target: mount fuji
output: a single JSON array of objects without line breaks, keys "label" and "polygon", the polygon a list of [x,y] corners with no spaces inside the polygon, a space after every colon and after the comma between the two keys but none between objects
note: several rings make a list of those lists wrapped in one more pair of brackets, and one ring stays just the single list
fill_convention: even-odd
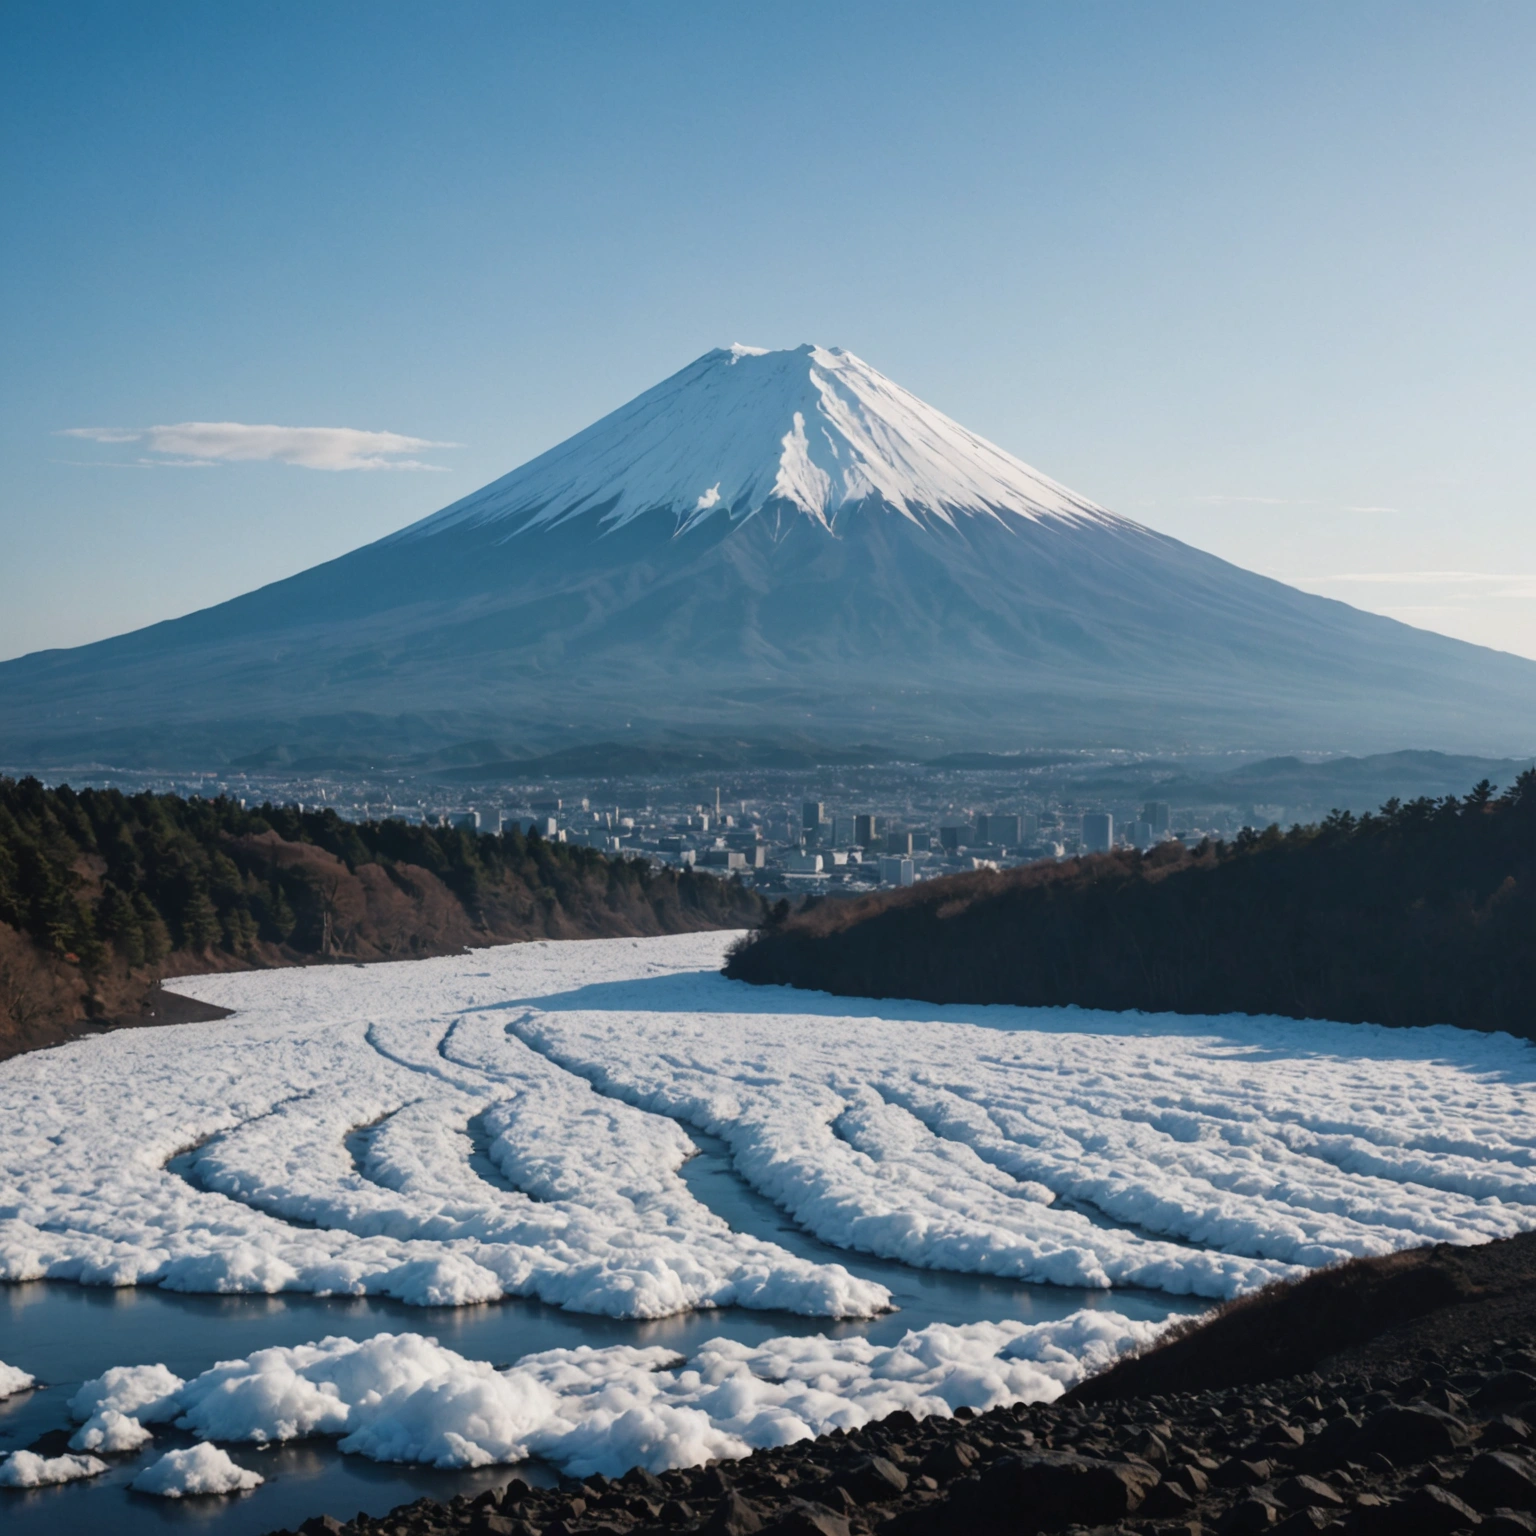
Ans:
[{"label": "mount fuji", "polygon": [[390,755],[490,735],[531,753],[598,738],[877,741],[918,752],[1033,744],[1372,750],[1409,745],[1494,752],[1531,749],[1536,663],[1425,632],[1260,577],[1097,506],[948,419],[847,351],[810,346],[775,353],[739,346],[713,351],[556,447],[453,505],[378,542],[215,607],[93,645],[39,653],[0,665],[0,761],[216,762],[281,742]]}]

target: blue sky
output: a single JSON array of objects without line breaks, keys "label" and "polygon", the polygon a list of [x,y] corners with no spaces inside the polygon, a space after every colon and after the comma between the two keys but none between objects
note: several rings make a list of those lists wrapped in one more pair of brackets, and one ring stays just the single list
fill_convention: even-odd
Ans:
[{"label": "blue sky", "polygon": [[[1536,368],[1536,8],[1526,4],[1062,4],[94,5],[11,3],[0,66],[0,657],[97,638],[229,597],[375,538],[503,473],[717,344],[840,344],[1050,475],[1125,514],[1248,566],[1428,627],[1536,657]],[[392,440],[314,434],[144,435],[186,421],[395,434]]]}]

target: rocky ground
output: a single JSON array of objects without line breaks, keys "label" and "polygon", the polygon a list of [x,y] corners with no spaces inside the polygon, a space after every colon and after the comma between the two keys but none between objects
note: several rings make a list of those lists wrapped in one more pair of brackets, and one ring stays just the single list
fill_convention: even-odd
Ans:
[{"label": "rocky ground", "polygon": [[1369,1536],[1536,1534],[1536,1240],[1536,1234],[1479,1249],[1438,1248],[1350,1265],[1226,1309],[1215,1319],[1081,1386],[1059,1402],[917,1421],[903,1412],[855,1431],[657,1477],[642,1471],[534,1490],[514,1476],[504,1489],[444,1505],[422,1500],[379,1518],[312,1518],[301,1532],[378,1536],[597,1536],[601,1533],[781,1533],[785,1536],[983,1536],[1045,1532],[1217,1536],[1333,1530]]}]

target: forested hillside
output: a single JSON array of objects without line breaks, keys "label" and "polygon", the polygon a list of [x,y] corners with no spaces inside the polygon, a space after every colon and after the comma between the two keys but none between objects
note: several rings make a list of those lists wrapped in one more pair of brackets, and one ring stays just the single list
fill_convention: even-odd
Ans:
[{"label": "forested hillside", "polygon": [[351,825],[330,811],[306,812],[268,806],[248,811],[233,801],[45,787],[37,781],[0,779],[0,1055],[67,1037],[76,1021],[150,1015],[157,978],[208,970],[327,961],[400,958],[456,951],[464,946],[527,939],[655,934],[751,924],[762,917],[761,900],[739,884],[689,872],[655,871],[643,860],[622,859],[512,831],[496,836],[389,821]]},{"label": "forested hillside", "polygon": [[1466,796],[1387,803],[1378,814],[1334,813],[1322,824],[1256,833],[1190,850],[1169,843],[1145,855],[1133,851],[944,879],[850,903],[809,903],[796,914],[782,907],[730,957],[726,974],[753,982],[787,984],[844,994],[956,1002],[1058,1005],[1203,1013],[1243,1012],[1401,1025],[1446,1023],[1536,1038],[1536,771],[1526,771],[1502,797],[1485,781]]}]

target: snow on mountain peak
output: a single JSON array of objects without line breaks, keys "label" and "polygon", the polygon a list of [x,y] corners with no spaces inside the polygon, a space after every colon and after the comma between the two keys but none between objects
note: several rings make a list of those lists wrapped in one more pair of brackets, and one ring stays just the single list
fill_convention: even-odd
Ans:
[{"label": "snow on mountain peak", "polygon": [[970,517],[1120,521],[929,406],[850,352],[811,344],[774,352],[737,343],[711,352],[577,434],[482,489],[395,536],[425,537],[451,527],[507,522],[507,534],[592,514],[606,532],[646,513],[671,514],[669,533],[686,531],[721,513],[738,522],[767,509],[774,514],[804,514],[832,531],[843,508],[873,503],[920,523]]}]

